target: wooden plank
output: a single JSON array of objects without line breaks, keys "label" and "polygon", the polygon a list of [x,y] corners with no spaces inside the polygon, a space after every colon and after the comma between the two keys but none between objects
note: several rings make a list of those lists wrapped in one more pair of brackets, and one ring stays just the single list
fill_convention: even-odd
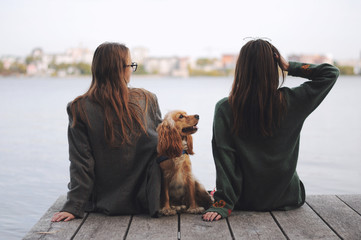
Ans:
[{"label": "wooden plank", "polygon": [[123,239],[125,236],[127,231],[131,216],[108,216],[103,214],[97,213],[90,213],[86,220],[81,227],[74,239],[76,240],[91,239]]},{"label": "wooden plank", "polygon": [[54,239],[70,239],[80,225],[83,219],[75,219],[71,221],[67,222],[59,222],[51,223],[51,219],[54,213],[59,211],[63,206],[66,200],[66,195],[59,197],[56,201],[43,216],[33,227],[23,239],[28,240],[43,239],[41,240]]},{"label": "wooden plank", "polygon": [[272,213],[280,225],[282,229],[289,239],[301,240],[306,239],[325,239],[329,240],[334,239],[340,239],[318,216],[308,205],[305,205],[300,208],[294,210],[286,211],[273,211]]},{"label": "wooden plank", "polygon": [[130,226],[128,234],[126,239],[149,239],[160,240],[177,239],[178,225],[178,215],[156,218],[152,218],[147,215],[134,215]]},{"label": "wooden plank", "polygon": [[342,201],[343,201],[353,209],[361,215],[361,194],[359,195],[338,195],[336,196],[342,199]]},{"label": "wooden plank", "polygon": [[[337,239],[337,236],[344,239],[361,239],[361,195],[312,195],[307,197],[307,205],[293,211],[272,211],[276,223],[269,212],[247,212],[235,211],[228,219],[229,225],[232,230],[235,239],[286,239],[285,234],[290,239]],[[147,215],[127,216],[107,216],[91,212],[74,239],[178,239],[178,216],[164,217],[157,219],[151,218]],[[57,200],[23,239],[70,239],[82,223],[82,219],[77,219],[67,222],[52,223],[50,220],[54,213],[60,210],[66,200],[66,196],[61,196]],[[233,239],[226,220],[214,222],[205,222],[201,220],[201,215],[182,214],[180,223],[181,239]]]},{"label": "wooden plank", "polygon": [[242,239],[246,240],[251,239],[269,239],[269,240],[273,239],[275,240],[286,239],[282,232],[274,220],[269,212],[260,212],[238,211],[234,211],[229,218],[230,225],[235,238],[236,239]]},{"label": "wooden plank", "polygon": [[182,240],[191,239],[232,239],[232,237],[225,219],[219,220],[221,221],[209,222],[203,221],[201,215],[185,214],[181,214],[180,224],[181,238]]},{"label": "wooden plank", "polygon": [[356,213],[355,211],[350,208],[343,202],[334,195],[312,195],[307,197],[306,201],[316,213],[318,213],[323,220],[326,221],[333,230],[336,231],[339,236],[345,239],[361,239],[361,216]]}]

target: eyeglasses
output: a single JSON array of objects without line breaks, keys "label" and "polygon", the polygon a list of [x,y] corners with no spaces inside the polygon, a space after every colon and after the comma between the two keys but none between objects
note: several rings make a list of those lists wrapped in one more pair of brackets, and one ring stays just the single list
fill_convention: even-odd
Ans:
[{"label": "eyeglasses", "polygon": [[124,67],[132,67],[134,73],[137,69],[138,64],[135,62],[133,62],[129,65],[124,65]]}]

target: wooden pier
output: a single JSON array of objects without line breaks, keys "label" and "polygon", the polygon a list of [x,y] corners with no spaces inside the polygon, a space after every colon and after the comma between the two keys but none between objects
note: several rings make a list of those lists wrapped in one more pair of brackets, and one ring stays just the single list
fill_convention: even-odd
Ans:
[{"label": "wooden pier", "polygon": [[283,239],[350,239],[361,240],[361,195],[312,195],[306,197],[306,204],[299,209],[288,211],[254,212],[235,211],[229,218],[214,222],[205,222],[201,220],[201,215],[182,214],[170,217],[152,218],[146,215],[122,216],[107,216],[96,213],[87,214],[83,219],[76,219],[69,222],[58,222],[53,224],[50,220],[52,215],[60,209],[65,201],[66,196],[61,196],[23,239],[59,239],[63,240],[70,239],[79,239],[83,240],[94,239],[154,239],[158,240],[167,239],[195,239],[199,240],[204,239],[274,239],[278,240]]}]

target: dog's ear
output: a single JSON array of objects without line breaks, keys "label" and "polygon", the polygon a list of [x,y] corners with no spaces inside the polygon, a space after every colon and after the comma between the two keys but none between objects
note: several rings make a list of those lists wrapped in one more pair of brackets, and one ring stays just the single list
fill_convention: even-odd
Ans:
[{"label": "dog's ear", "polygon": [[182,144],[182,140],[181,137],[176,128],[172,127],[167,121],[163,121],[157,128],[158,136],[158,142],[157,151],[159,156],[166,156],[172,158],[181,156],[183,148]]},{"label": "dog's ear", "polygon": [[193,139],[191,135],[187,135],[187,145],[188,151],[187,149],[188,154],[192,155],[194,154],[193,149]]}]

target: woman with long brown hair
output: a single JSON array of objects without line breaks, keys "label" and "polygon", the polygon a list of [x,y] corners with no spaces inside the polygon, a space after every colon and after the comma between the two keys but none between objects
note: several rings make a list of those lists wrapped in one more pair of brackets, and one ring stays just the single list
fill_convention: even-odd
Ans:
[{"label": "woman with long brown hair", "polygon": [[68,221],[76,217],[83,217],[85,211],[98,211],[109,215],[147,213],[155,216],[159,208],[161,175],[159,167],[156,163],[157,132],[156,128],[161,121],[161,116],[156,96],[146,90],[128,87],[131,74],[137,67],[136,63],[131,62],[129,49],[122,44],[114,43],[104,43],[97,48],[94,54],[92,65],[92,81],[90,87],[86,93],[74,99],[67,107],[69,118],[68,134],[70,167],[70,180],[67,200],[61,211],[53,215],[52,221]]},{"label": "woman with long brown hair", "polygon": [[[298,158],[300,134],[304,121],[326,96],[331,89],[339,75],[338,69],[328,64],[317,65],[292,62],[289,63],[283,59],[278,50],[270,42],[260,39],[248,41],[242,48],[237,61],[233,85],[229,97],[221,100],[216,104],[214,117],[212,146],[217,175],[216,184],[217,189],[214,195],[215,202],[203,216],[203,220],[208,221],[218,220],[229,216],[233,209],[258,211],[287,210],[299,207],[305,203],[305,189],[297,174],[296,169]],[[280,87],[279,75],[285,76],[285,70],[290,75],[310,79],[301,85],[295,88]]]}]

